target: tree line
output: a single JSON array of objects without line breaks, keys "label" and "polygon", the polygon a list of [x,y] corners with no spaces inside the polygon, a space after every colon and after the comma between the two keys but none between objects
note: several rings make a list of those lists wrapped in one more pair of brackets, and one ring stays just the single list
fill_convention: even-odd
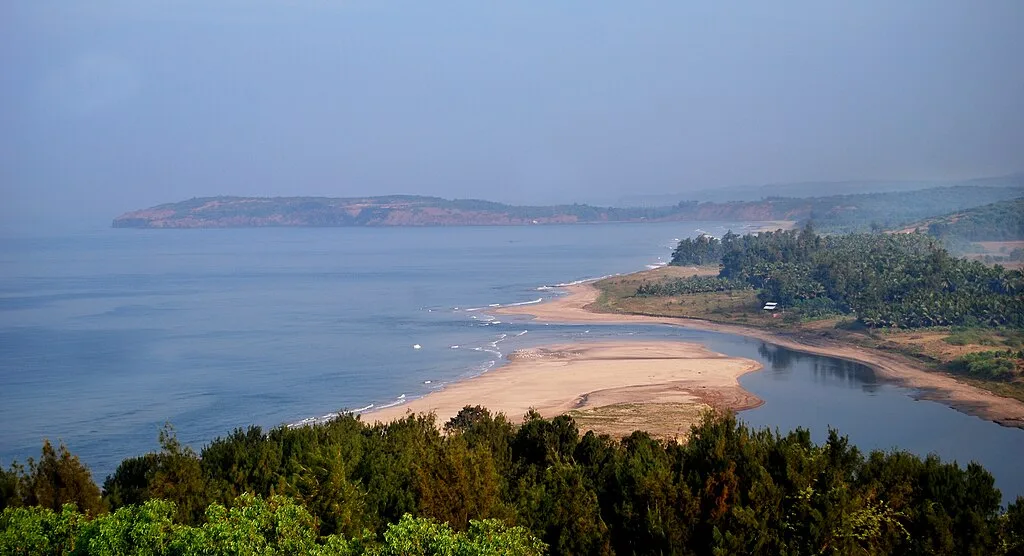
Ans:
[{"label": "tree line", "polygon": [[928,233],[946,241],[966,240],[971,241],[999,241],[1024,240],[1024,199],[1015,199],[981,206],[942,218],[928,225]]},{"label": "tree line", "polygon": [[903,234],[855,234],[820,237],[809,225],[801,230],[779,231],[739,236],[730,232],[720,239],[704,236],[681,240],[674,251],[671,265],[706,264],[711,260],[720,264],[719,278],[744,283],[759,290],[759,297],[765,301],[775,301],[791,309],[817,314],[854,314],[861,323],[869,327],[986,326],[1024,327],[1024,273],[951,256],[937,239],[921,233]]},{"label": "tree line", "polygon": [[666,296],[739,290],[749,290],[750,286],[742,282],[725,278],[704,276],[696,276],[688,278],[671,280],[666,282],[640,284],[635,295],[644,297],[653,296]]},{"label": "tree line", "polygon": [[683,443],[659,441],[640,431],[620,440],[589,432],[582,435],[568,415],[546,420],[531,411],[519,425],[479,407],[467,407],[439,430],[432,416],[412,415],[389,424],[369,424],[350,414],[312,427],[239,430],[209,443],[197,453],[179,443],[169,430],[161,434],[161,451],[124,460],[99,490],[79,461],[64,448],[45,445],[40,461],[4,470],[1,480],[0,552],[8,554],[742,554],[1024,554],[1024,498],[1004,508],[992,475],[975,462],[965,466],[899,451],[862,453],[834,429],[823,444],[815,443],[806,429],[786,433],[750,428],[730,414],[707,414]]}]

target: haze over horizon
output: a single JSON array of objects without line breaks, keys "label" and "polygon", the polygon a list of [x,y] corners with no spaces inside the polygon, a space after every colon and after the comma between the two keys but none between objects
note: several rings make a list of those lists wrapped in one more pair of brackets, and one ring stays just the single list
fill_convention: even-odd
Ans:
[{"label": "haze over horizon", "polygon": [[462,3],[447,12],[428,4],[349,2],[184,2],[161,4],[120,1],[76,3],[44,1],[7,4],[0,12],[0,179],[3,195],[0,231],[102,225],[124,211],[203,195],[340,196],[408,194],[479,198],[512,203],[605,202],[633,194],[672,194],[717,187],[792,182],[864,180],[951,180],[1013,173],[1024,169],[1024,72],[1020,71],[1024,3],[1015,0],[866,2],[839,6],[805,2],[777,5],[659,4],[656,10],[608,3],[485,5]]}]

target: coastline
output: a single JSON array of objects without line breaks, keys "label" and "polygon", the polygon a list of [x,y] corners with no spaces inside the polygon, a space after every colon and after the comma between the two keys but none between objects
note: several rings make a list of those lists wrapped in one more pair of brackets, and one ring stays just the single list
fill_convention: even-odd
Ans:
[{"label": "coastline", "polygon": [[361,414],[369,422],[388,422],[411,413],[434,413],[441,426],[467,405],[481,405],[495,413],[503,413],[515,423],[532,408],[546,418],[571,412],[579,420],[581,430],[594,430],[599,433],[627,434],[638,427],[648,429],[653,436],[678,439],[688,433],[690,427],[707,408],[741,410],[756,407],[763,402],[739,386],[738,377],[762,368],[757,361],[714,353],[700,344],[674,341],[629,340],[562,344],[518,350],[508,357],[508,363],[490,372],[449,385],[443,389],[399,405]]},{"label": "coastline", "polygon": [[957,380],[951,376],[922,369],[910,360],[898,356],[834,341],[794,334],[779,333],[742,325],[724,324],[698,319],[596,312],[590,308],[597,300],[600,292],[591,282],[565,286],[566,296],[531,306],[497,308],[495,314],[531,316],[537,321],[573,324],[623,324],[636,323],[673,325],[751,337],[797,351],[833,357],[866,365],[887,381],[919,391],[918,398],[940,402],[959,411],[1010,427],[1024,428],[1024,403],[1014,399],[1001,397]]}]

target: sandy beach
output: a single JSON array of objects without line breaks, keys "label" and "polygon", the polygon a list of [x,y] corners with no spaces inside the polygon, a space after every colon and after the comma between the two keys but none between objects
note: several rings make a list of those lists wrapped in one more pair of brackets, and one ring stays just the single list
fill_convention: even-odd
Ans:
[{"label": "sandy beach", "polygon": [[638,428],[645,428],[659,436],[676,438],[685,434],[704,408],[712,407],[739,410],[758,406],[761,401],[739,386],[737,379],[744,374],[761,368],[754,360],[722,356],[698,344],[666,341],[624,341],[545,346],[512,352],[506,365],[480,376],[450,385],[443,389],[405,404],[366,414],[365,420],[386,422],[408,414],[434,412],[441,425],[466,405],[481,405],[495,412],[503,412],[515,423],[533,407],[546,418],[572,411],[582,428],[612,434],[626,434]]},{"label": "sandy beach", "polygon": [[587,309],[599,298],[599,289],[588,283],[566,287],[567,295],[544,303],[529,306],[500,308],[495,313],[513,315],[531,315],[541,321],[565,323],[649,323],[675,325],[753,337],[791,349],[863,363],[873,368],[878,375],[903,386],[920,390],[920,398],[939,401],[961,411],[1008,426],[1024,428],[1024,403],[1014,399],[1002,397],[957,380],[952,376],[923,369],[907,358],[827,340],[795,334],[781,334],[745,326],[716,323],[695,319],[600,313]]},{"label": "sandy beach", "polygon": [[[481,405],[517,421],[532,407],[546,417],[570,412],[582,429],[619,436],[641,429],[663,438],[681,438],[706,408],[741,410],[758,406],[762,401],[740,387],[737,378],[761,367],[756,361],[717,354],[698,344],[666,341],[619,341],[546,346],[512,353],[507,364],[491,372],[455,384],[405,404],[364,414],[365,420],[386,422],[411,413],[435,413],[441,425],[467,405]],[[575,324],[613,324],[634,323],[675,325],[753,337],[787,348],[867,364],[882,378],[919,391],[919,397],[941,402],[966,413],[1009,426],[1024,428],[1024,403],[987,392],[942,373],[931,372],[900,356],[795,333],[778,333],[740,325],[723,324],[694,319],[595,312],[592,307],[601,292],[591,283],[564,287],[566,295],[540,304],[495,308],[494,314],[532,316],[536,321]],[[657,272],[686,275],[702,272],[698,269],[669,268]]]}]

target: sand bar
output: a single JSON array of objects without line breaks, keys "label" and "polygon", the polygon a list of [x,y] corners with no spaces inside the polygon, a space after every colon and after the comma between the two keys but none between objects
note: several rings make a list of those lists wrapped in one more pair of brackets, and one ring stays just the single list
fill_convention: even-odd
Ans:
[{"label": "sand bar", "polygon": [[[439,391],[401,405],[365,414],[364,420],[386,422],[407,414],[434,412],[441,425],[467,405],[481,405],[495,412],[503,412],[515,423],[533,407],[546,418],[571,411],[583,411],[586,417],[595,417],[589,410],[606,407],[616,407],[618,411],[629,413],[630,405],[651,404],[647,423],[661,415],[676,415],[684,409],[691,417],[700,412],[692,410],[711,406],[739,410],[757,406],[762,401],[740,387],[737,378],[761,367],[756,361],[717,354],[698,344],[666,341],[620,341],[554,345],[517,351],[510,355],[508,364],[477,377],[450,385]],[[677,436],[685,433],[693,419],[680,420],[673,417],[652,433],[664,436]],[[609,419],[606,427],[590,426],[599,432],[615,432],[622,427],[622,418]]]},{"label": "sand bar", "polygon": [[590,283],[565,287],[567,295],[544,303],[528,306],[500,308],[496,313],[512,315],[531,315],[541,321],[565,323],[638,323],[675,325],[752,337],[791,349],[858,362],[869,366],[880,376],[901,385],[918,390],[922,399],[939,401],[965,413],[996,422],[1003,425],[1024,428],[1024,402],[1000,396],[959,381],[951,375],[925,370],[908,358],[798,333],[777,333],[746,326],[716,323],[697,319],[604,313],[595,312],[589,309],[601,292]]}]

